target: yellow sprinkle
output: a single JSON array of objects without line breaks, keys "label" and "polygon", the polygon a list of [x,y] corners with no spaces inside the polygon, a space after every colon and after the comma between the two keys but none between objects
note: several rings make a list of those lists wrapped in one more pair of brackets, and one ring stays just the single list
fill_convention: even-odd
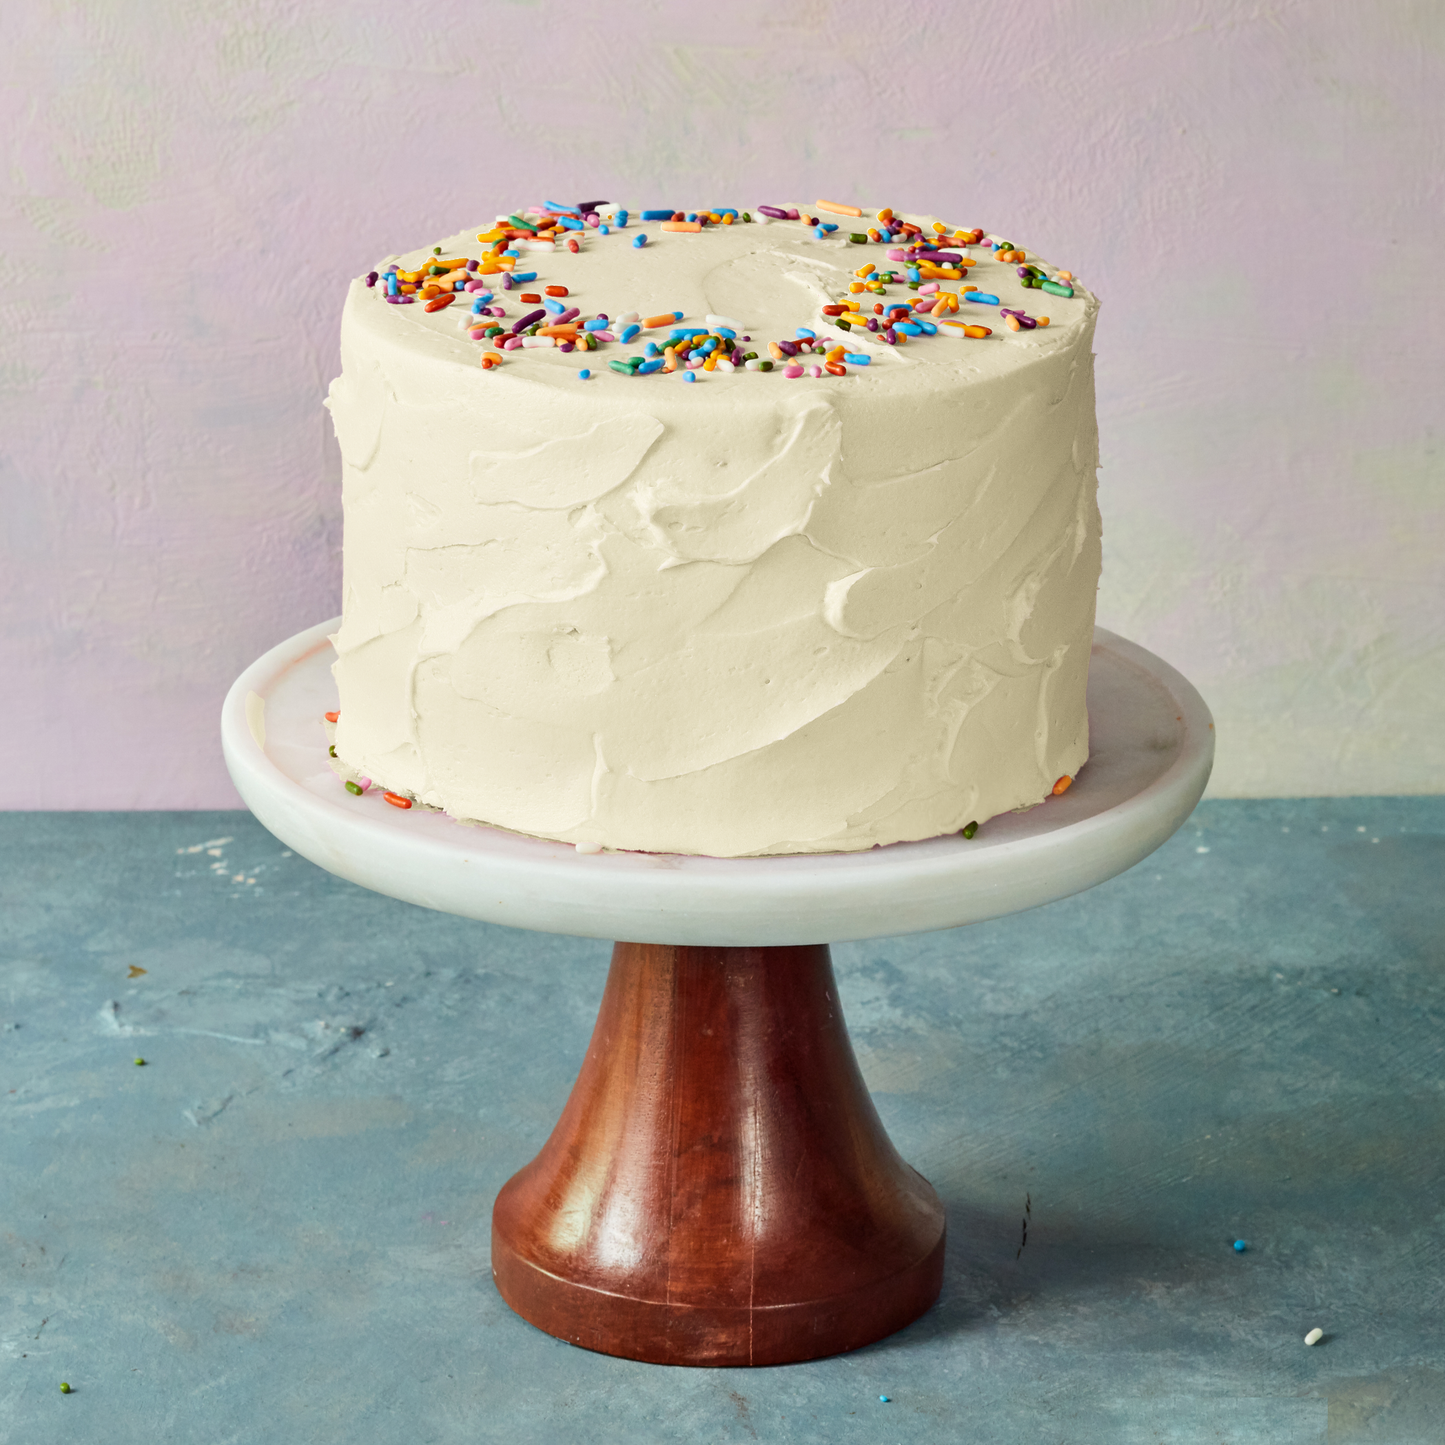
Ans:
[{"label": "yellow sprinkle", "polygon": [[932,223],[932,228],[934,232],[941,235],[946,233],[947,227],[941,222],[936,221]]},{"label": "yellow sprinkle", "polygon": [[883,223],[892,219],[893,215],[891,208],[885,208],[876,212],[876,218],[878,222]]},{"label": "yellow sprinkle", "polygon": [[864,282],[856,281],[849,284],[849,289],[850,293],[861,293],[865,288]]},{"label": "yellow sprinkle", "polygon": [[703,369],[709,371],[715,370],[717,357],[717,351],[709,353],[703,364]]},{"label": "yellow sprinkle", "polygon": [[875,263],[867,263],[855,271],[855,275],[860,278],[865,278],[874,273],[877,269]]}]

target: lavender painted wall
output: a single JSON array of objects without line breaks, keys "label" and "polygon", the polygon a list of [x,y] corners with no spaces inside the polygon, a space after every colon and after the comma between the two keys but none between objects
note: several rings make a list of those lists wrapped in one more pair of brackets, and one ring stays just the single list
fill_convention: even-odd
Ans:
[{"label": "lavender painted wall", "polygon": [[216,712],[229,680],[271,643],[338,610],[338,462],[320,400],[336,367],[336,318],[346,279],[375,259],[519,202],[584,191],[642,202],[739,203],[824,194],[936,210],[961,223],[1000,229],[1085,278],[1105,302],[1098,338],[1106,558],[1100,620],[1166,655],[1201,686],[1221,724],[1215,791],[1232,795],[1445,790],[1445,489],[1439,440],[1445,351],[1438,252],[1445,153],[1445,10],[1435,3],[914,3],[473,3],[31,0],[0,17],[5,204],[0,212],[0,464],[4,510],[0,806],[64,808],[228,806],[236,801],[219,758]]}]

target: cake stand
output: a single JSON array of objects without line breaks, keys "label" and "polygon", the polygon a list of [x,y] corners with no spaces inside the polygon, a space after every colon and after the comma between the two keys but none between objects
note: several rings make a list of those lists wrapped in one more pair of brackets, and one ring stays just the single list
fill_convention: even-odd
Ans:
[{"label": "cake stand", "polygon": [[259,658],[231,687],[221,716],[224,756],[240,794],[262,824],[295,851],[344,879],[420,906],[515,927],[618,940],[596,1025],[575,1086],[547,1145],[501,1191],[493,1212],[492,1271],[506,1303],[540,1329],[592,1350],[665,1364],[776,1365],[851,1350],[897,1330],[931,1307],[941,1287],[945,1225],[938,1195],[893,1149],[864,1086],[843,1021],[827,943],[953,927],[1034,907],[1092,887],[1140,861],[1178,829],[1202,795],[1213,758],[1213,724],[1203,700],[1183,677],[1148,651],[1099,629],[1089,675],[1090,760],[1068,792],[1034,809],[990,820],[971,841],[958,835],[854,853],[735,859],[632,853],[580,854],[571,846],[458,823],[441,814],[349,794],[327,764],[322,715],[338,705],[330,667],[336,619],[303,632]]}]

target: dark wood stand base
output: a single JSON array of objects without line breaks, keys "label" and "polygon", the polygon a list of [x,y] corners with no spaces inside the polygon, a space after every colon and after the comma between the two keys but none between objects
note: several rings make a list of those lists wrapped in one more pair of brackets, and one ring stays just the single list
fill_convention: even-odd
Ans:
[{"label": "dark wood stand base", "polygon": [[749,1366],[796,1362],[850,1350],[884,1337],[922,1315],[938,1297],[944,1259],[944,1214],[936,1192],[893,1149],[865,1088],[846,1032],[827,946],[746,948],[618,944],[589,1050],[562,1116],[541,1153],[502,1188],[493,1213],[492,1260],[497,1287],[511,1308],[540,1329],[590,1350],[658,1363],[703,1366]]}]

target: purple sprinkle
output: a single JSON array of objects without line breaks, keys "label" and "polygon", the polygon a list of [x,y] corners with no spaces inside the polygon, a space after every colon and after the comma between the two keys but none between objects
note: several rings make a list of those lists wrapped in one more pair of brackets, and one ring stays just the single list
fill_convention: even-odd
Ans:
[{"label": "purple sprinkle", "polygon": [[943,251],[938,251],[931,254],[929,258],[932,261],[949,264],[956,264],[962,261],[963,257],[958,253]]},{"label": "purple sprinkle", "polygon": [[397,294],[393,295],[387,295],[385,299],[390,304],[412,304],[415,300],[414,295],[404,294]]},{"label": "purple sprinkle", "polygon": [[1027,278],[1032,273],[1029,267],[1025,265],[1021,265],[1017,267],[1017,275],[1022,278]]},{"label": "purple sprinkle", "polygon": [[883,340],[890,345],[897,345],[897,337],[892,326],[888,326],[881,334]]},{"label": "purple sprinkle", "polygon": [[1038,323],[1036,320],[1020,314],[1017,317],[1021,327],[1026,330],[1036,329]]},{"label": "purple sprinkle", "polygon": [[562,341],[559,346],[558,349],[563,352],[572,352],[575,348],[575,344],[569,341]]},{"label": "purple sprinkle", "polygon": [[605,321],[609,319],[607,313],[597,312],[596,319],[601,321]]},{"label": "purple sprinkle", "polygon": [[799,351],[799,347],[796,342],[784,339],[777,343],[779,347],[787,356],[796,356]]},{"label": "purple sprinkle", "polygon": [[580,313],[578,307],[572,307],[558,315],[552,321],[551,325],[562,325],[577,317]]},{"label": "purple sprinkle", "polygon": [[475,259],[468,259],[466,262],[466,269],[473,272],[479,267],[479,261]]},{"label": "purple sprinkle", "polygon": [[501,277],[501,285],[503,290],[509,290],[513,288],[513,281],[509,273],[503,273]]},{"label": "purple sprinkle", "polygon": [[1026,313],[1021,310],[1016,310],[1008,308],[1000,307],[1000,314],[1007,316],[1013,316],[1021,319],[1025,317]]},{"label": "purple sprinkle", "polygon": [[514,322],[511,328],[513,334],[518,334],[527,327],[547,316],[545,309],[538,309],[530,312],[525,313]]},{"label": "purple sprinkle", "polygon": [[373,271],[366,276],[366,284],[369,288],[374,287],[379,277],[379,272]]},{"label": "purple sprinkle", "polygon": [[868,317],[866,321],[867,328],[872,332],[877,332],[879,323],[876,317]]},{"label": "purple sprinkle", "polygon": [[790,213],[786,209],[770,206],[758,206],[759,213],[777,219],[796,219],[797,215],[796,211]]}]

